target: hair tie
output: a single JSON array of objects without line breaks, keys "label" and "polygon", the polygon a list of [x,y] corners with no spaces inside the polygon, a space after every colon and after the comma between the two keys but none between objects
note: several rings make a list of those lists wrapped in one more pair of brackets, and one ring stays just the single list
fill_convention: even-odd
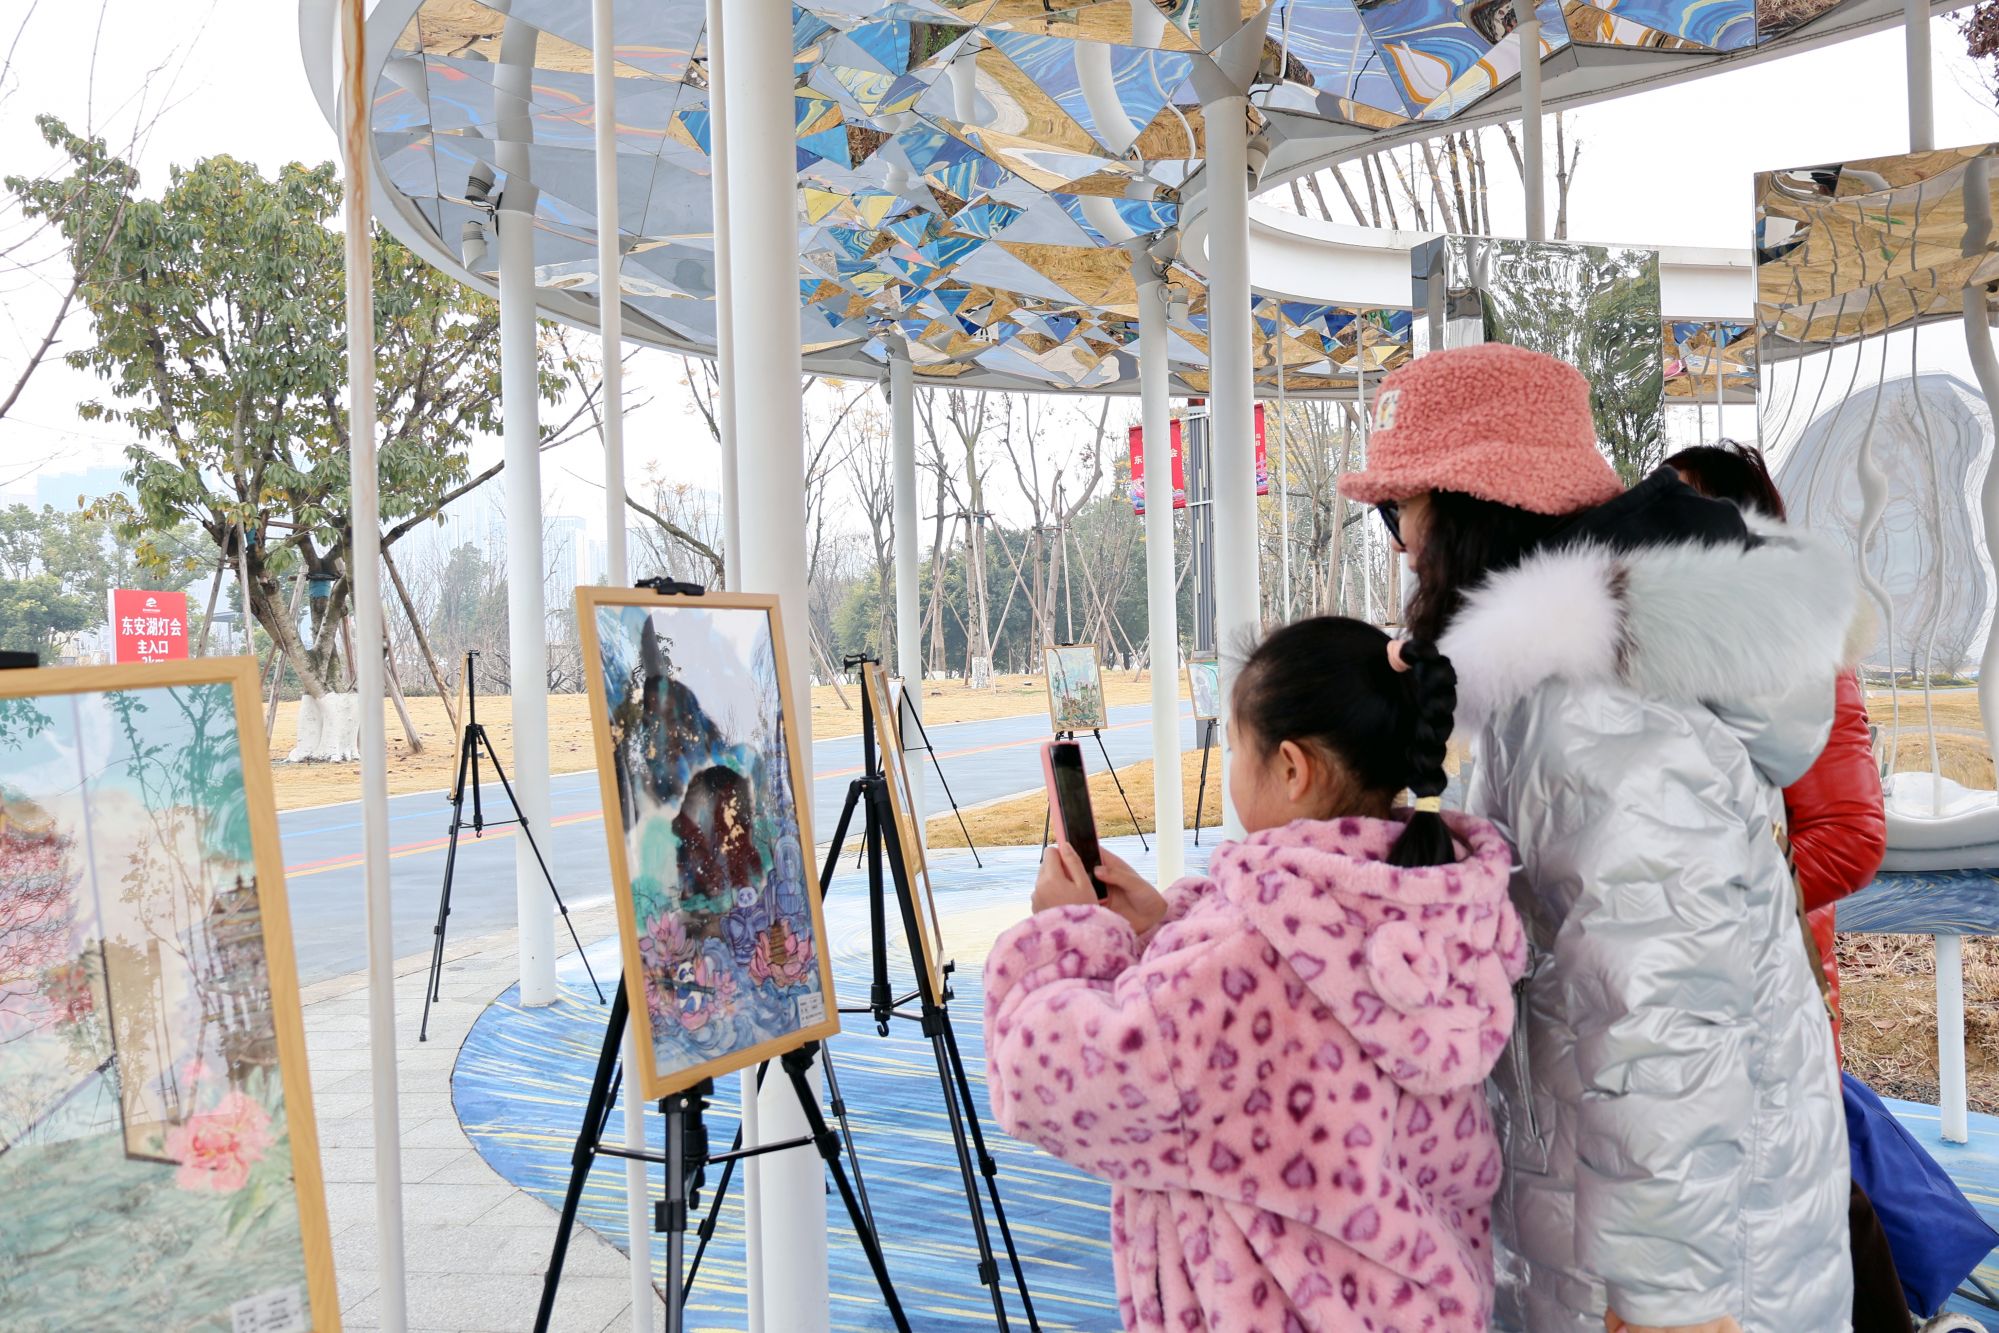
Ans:
[{"label": "hair tie", "polygon": [[1402,648],[1404,640],[1400,638],[1393,638],[1388,641],[1386,648],[1388,659],[1392,669],[1399,673],[1406,673],[1412,669],[1410,664],[1404,658]]},{"label": "hair tie", "polygon": [[1424,796],[1416,799],[1413,807],[1415,812],[1437,814],[1442,812],[1442,796]]}]

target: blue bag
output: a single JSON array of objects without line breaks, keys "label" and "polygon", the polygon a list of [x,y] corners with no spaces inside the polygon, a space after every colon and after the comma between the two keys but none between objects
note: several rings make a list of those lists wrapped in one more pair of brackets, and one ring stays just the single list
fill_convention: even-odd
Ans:
[{"label": "blue bag", "polygon": [[1999,1237],[1941,1167],[1867,1086],[1850,1073],[1841,1072],[1853,1177],[1869,1198],[1885,1232],[1911,1309],[1923,1317],[1933,1316],[1958,1287],[1999,1244]]}]

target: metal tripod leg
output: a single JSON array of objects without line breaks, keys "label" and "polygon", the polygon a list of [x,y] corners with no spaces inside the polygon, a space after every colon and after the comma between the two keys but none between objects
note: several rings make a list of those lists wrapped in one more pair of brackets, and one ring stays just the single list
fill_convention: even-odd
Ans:
[{"label": "metal tripod leg", "polygon": [[1018,1250],[1007,1221],[997,1183],[998,1166],[987,1147],[972,1091],[947,1010],[943,1014],[943,1033],[957,1087],[958,1096],[963,1106],[996,1224],[999,1229],[1030,1330],[1039,1333],[1039,1326]]},{"label": "metal tripod leg", "polygon": [[427,1019],[433,1001],[440,998],[441,978],[450,895],[462,818],[468,764],[475,753],[473,738],[469,731],[461,742],[457,776],[452,803],[453,813],[449,829],[447,856],[440,894],[438,914],[434,930],[433,956],[424,995],[424,1005],[419,1037],[420,1042],[427,1040]]},{"label": "metal tripod leg", "polygon": [[563,901],[543,856],[532,834],[528,819],[522,810],[493,748],[482,727],[479,734],[486,746],[494,770],[512,807],[522,835],[527,840],[555,903],[570,934],[600,1004],[606,1000],[581,943],[567,907]]},{"label": "metal tripod leg", "polygon": [[941,759],[931,742],[920,714],[912,710],[899,710],[899,715],[906,714],[915,724],[922,743],[922,748],[929,756],[966,842],[966,846],[973,854],[976,866],[983,868],[983,863],[941,765]]},{"label": "metal tripod leg", "polygon": [[535,1333],[547,1333],[570,1237],[606,1118],[614,1101],[619,1049],[628,1019],[628,998],[622,981],[616,989],[582,1123],[572,1157],[572,1172],[564,1200],[534,1326]]},{"label": "metal tripod leg", "polygon": [[1208,721],[1203,728],[1203,739],[1202,758],[1199,777],[1197,781],[1197,795],[1194,830],[1194,844],[1199,845],[1205,794],[1205,782],[1208,771],[1213,735],[1213,721]]},{"label": "metal tripod leg", "polygon": [[[919,909],[902,857],[899,832],[895,828],[884,790],[875,794],[871,808],[870,833],[879,823],[894,867],[895,891],[905,932],[918,966],[918,993],[922,1004],[921,1025],[933,1051],[979,1257],[978,1280],[989,1289],[999,1333],[1006,1333],[1010,1325],[978,1184],[964,1118],[977,1114],[968,1100],[962,1110],[952,1076],[949,1016],[922,962],[918,917]],[[878,900],[884,896],[885,884],[871,883],[871,892]]]},{"label": "metal tripod leg", "polygon": [[807,1078],[807,1072],[818,1049],[816,1042],[783,1055],[781,1063],[796,1093],[812,1139],[826,1163],[861,1242],[898,1333],[911,1333],[911,1327],[889,1275],[878,1237],[866,1217],[842,1164],[839,1137],[830,1130]]},{"label": "metal tripod leg", "polygon": [[[1140,838],[1142,848],[1149,850],[1143,831],[1119,777],[1115,766],[1111,760],[1100,730],[1092,730],[1097,741],[1108,771],[1126,809],[1135,831]],[[1161,776],[1155,773],[1155,781]]]}]

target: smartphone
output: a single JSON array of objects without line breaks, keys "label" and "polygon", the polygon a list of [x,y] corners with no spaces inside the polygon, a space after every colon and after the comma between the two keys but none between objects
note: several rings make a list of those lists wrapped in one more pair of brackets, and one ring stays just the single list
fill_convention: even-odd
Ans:
[{"label": "smartphone", "polygon": [[1080,745],[1072,741],[1051,741],[1043,745],[1044,772],[1049,793],[1052,831],[1057,839],[1070,845],[1082,862],[1099,899],[1107,898],[1107,889],[1095,875],[1102,861]]}]

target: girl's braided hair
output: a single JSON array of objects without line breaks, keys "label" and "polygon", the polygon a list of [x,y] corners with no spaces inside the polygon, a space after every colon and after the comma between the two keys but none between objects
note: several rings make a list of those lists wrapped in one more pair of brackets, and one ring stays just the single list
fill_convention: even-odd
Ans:
[{"label": "girl's braided hair", "polygon": [[[1449,661],[1430,644],[1405,640],[1400,653],[1409,670],[1397,672],[1388,657],[1389,636],[1372,625],[1351,618],[1324,616],[1302,619],[1272,631],[1246,658],[1231,696],[1234,716],[1266,751],[1286,741],[1312,745],[1335,757],[1365,792],[1395,794],[1407,788],[1421,804],[1443,795],[1447,782],[1444,762],[1456,704],[1456,677]],[[1388,856],[1391,864],[1408,867],[1445,864],[1457,859],[1451,835],[1441,814],[1418,807]]]}]

